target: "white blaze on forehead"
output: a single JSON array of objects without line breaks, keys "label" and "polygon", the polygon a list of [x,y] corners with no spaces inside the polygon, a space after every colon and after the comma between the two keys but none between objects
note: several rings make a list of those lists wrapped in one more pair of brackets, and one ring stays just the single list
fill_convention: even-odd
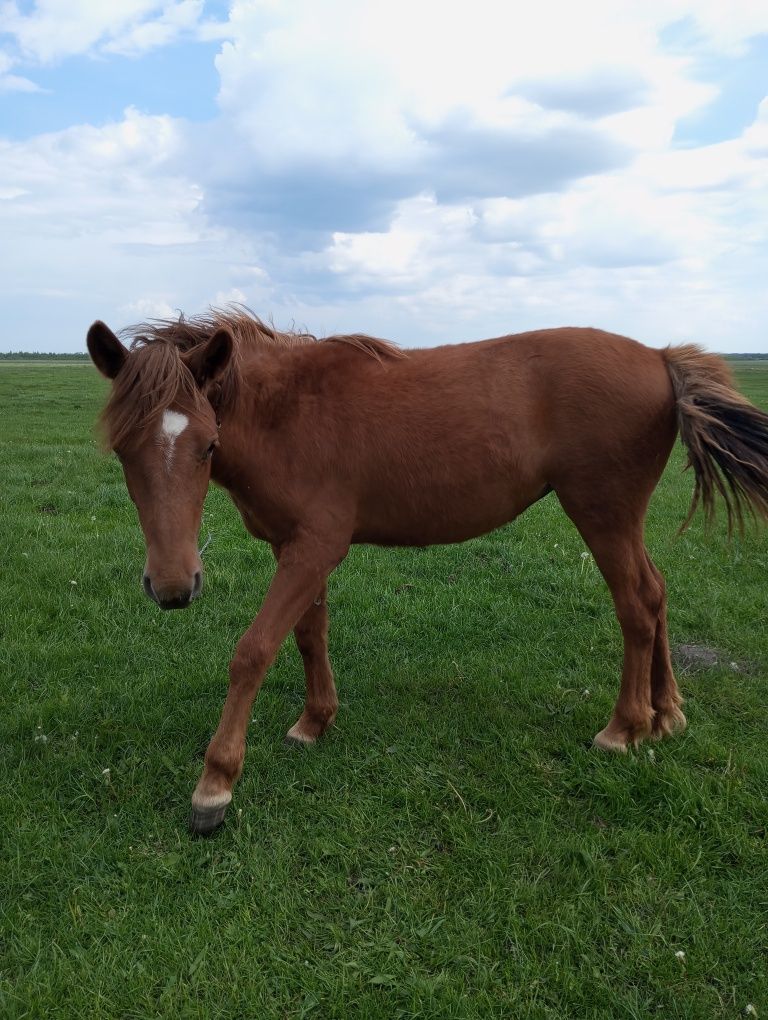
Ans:
[{"label": "white blaze on forehead", "polygon": [[162,435],[170,439],[174,440],[182,433],[189,423],[188,417],[181,413],[170,410],[166,410],[163,415],[161,429]]},{"label": "white blaze on forehead", "polygon": [[166,410],[163,415],[161,424],[159,437],[165,448],[166,465],[170,468],[173,456],[175,442],[178,436],[181,435],[189,423],[188,417],[181,413],[170,410]]}]

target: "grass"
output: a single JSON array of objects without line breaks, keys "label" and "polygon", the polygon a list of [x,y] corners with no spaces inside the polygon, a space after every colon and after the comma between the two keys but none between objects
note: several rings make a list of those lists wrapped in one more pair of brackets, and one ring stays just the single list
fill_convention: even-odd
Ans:
[{"label": "grass", "polygon": [[[280,739],[302,710],[303,680],[297,652],[286,644],[256,701],[246,764],[225,829],[211,841],[190,841],[185,828],[188,801],[224,697],[228,657],[259,604],[272,568],[270,551],[247,537],[224,493],[210,492],[202,532],[210,534],[205,597],[186,613],[162,614],[139,591],[144,543],[116,461],[98,452],[92,426],[106,389],[90,367],[0,366],[0,535],[4,568],[0,604],[3,773],[0,788],[0,1013],[3,1017],[360,1018],[710,1018],[742,1016],[748,1004],[768,1016],[768,856],[766,852],[766,531],[727,544],[721,527],[706,535],[700,521],[677,538],[692,489],[678,449],[651,506],[647,543],[669,583],[671,632],[674,643],[705,643],[724,652],[720,667],[680,675],[690,726],[685,736],[616,759],[590,750],[587,742],[608,718],[616,692],[622,646],[607,591],[576,533],[551,496],[492,536],[454,547],[406,551],[356,548],[331,581],[331,649],[342,703],[336,728],[311,752],[285,748]],[[768,367],[748,367],[742,374],[744,389],[768,407]]]}]

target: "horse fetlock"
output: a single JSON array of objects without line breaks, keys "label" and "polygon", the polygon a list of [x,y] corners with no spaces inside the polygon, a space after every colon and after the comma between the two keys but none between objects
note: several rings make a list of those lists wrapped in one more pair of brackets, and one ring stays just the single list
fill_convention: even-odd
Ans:
[{"label": "horse fetlock", "polygon": [[687,719],[678,704],[672,703],[670,705],[657,708],[653,722],[653,739],[661,739],[684,731],[687,727]]},{"label": "horse fetlock", "polygon": [[221,748],[212,743],[207,750],[205,757],[205,767],[197,789],[206,794],[210,793],[215,796],[219,791],[230,791],[240,776],[243,768],[245,753],[245,747],[244,743],[237,747],[231,747]]}]

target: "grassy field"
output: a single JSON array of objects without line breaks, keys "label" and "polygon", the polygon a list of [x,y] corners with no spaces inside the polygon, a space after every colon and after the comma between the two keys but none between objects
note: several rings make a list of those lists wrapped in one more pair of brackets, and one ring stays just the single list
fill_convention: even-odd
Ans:
[{"label": "grassy field", "polygon": [[[116,461],[99,453],[92,427],[106,388],[90,367],[0,366],[0,460],[2,775],[0,782],[0,1017],[177,1018],[703,1018],[768,1015],[768,901],[766,704],[768,535],[764,530],[727,544],[721,527],[706,535],[700,521],[676,538],[692,489],[678,449],[652,502],[648,546],[669,581],[671,639],[718,650],[717,666],[679,670],[690,725],[686,735],[618,758],[592,751],[588,741],[607,721],[617,690],[621,644],[607,589],[553,496],[502,531],[461,546],[413,552],[356,548],[331,580],[331,648],[342,705],[335,730],[311,752],[284,747],[281,738],[302,709],[303,677],[295,647],[285,645],[256,702],[245,771],[224,829],[210,841],[190,841],[185,827],[189,798],[222,703],[232,646],[257,609],[271,570],[270,550],[249,539],[223,492],[210,492],[203,525],[207,579],[205,596],[186,613],[163,614],[140,593],[144,543]],[[746,393],[768,408],[768,365],[738,369]]]}]

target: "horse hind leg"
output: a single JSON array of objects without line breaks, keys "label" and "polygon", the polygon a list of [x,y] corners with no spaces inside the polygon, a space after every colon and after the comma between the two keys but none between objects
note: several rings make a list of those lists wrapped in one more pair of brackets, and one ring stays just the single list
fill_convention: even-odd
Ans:
[{"label": "horse hind leg", "polygon": [[646,551],[649,566],[661,588],[662,600],[656,625],[651,672],[651,698],[654,711],[653,726],[653,738],[659,739],[684,730],[688,724],[682,709],[683,699],[676,682],[672,666],[668,637],[666,585],[662,574],[657,568]]},{"label": "horse hind leg", "polygon": [[624,641],[624,658],[619,695],[610,722],[594,738],[595,745],[606,750],[626,751],[628,744],[636,745],[652,734],[654,717],[651,677],[655,639],[662,596],[660,587],[653,574],[648,568],[642,547],[638,550],[636,542],[624,542],[611,549],[598,546],[593,552],[610,588]]},{"label": "horse hind leg", "polygon": [[620,690],[612,716],[607,725],[594,738],[594,745],[606,750],[625,752],[630,744],[635,745],[653,734],[654,711],[651,677],[658,621],[663,602],[663,588],[649,564],[643,542],[642,519],[631,519],[624,524],[620,515],[607,512],[582,511],[561,496],[561,502],[583,537],[610,589],[624,641],[624,655]]}]

